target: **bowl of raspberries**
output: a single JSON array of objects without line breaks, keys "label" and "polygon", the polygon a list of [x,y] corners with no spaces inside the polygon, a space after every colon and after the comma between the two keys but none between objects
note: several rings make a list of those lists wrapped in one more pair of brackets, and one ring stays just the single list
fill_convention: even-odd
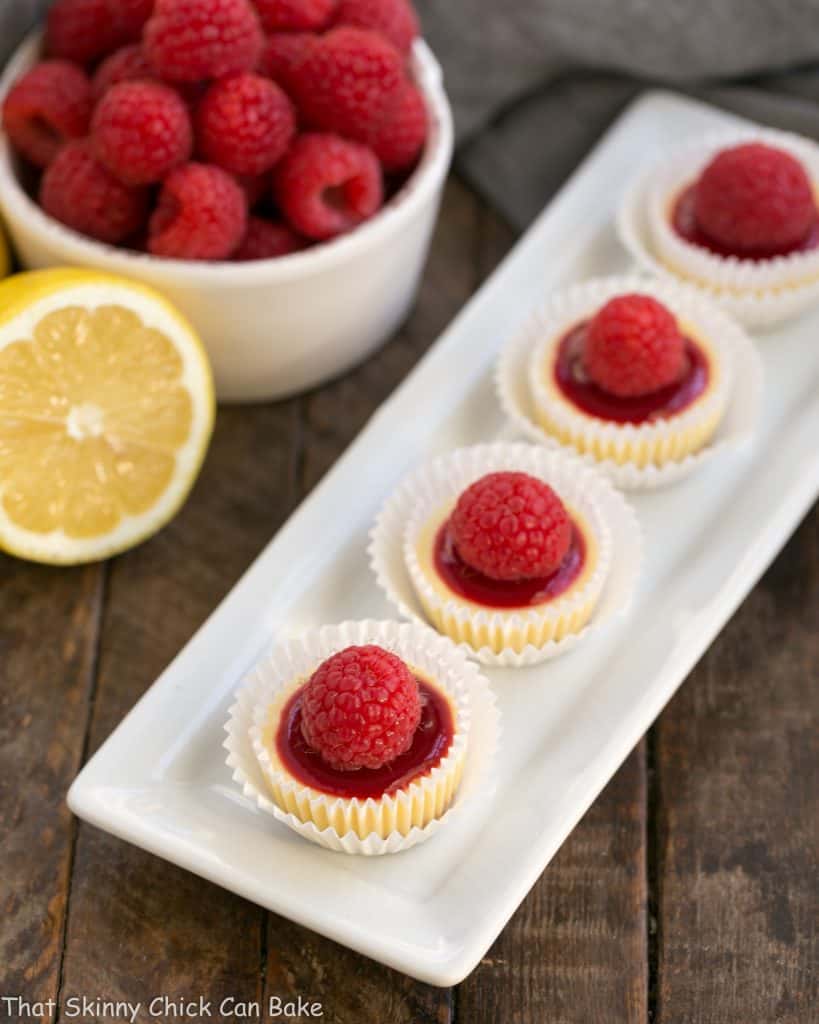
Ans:
[{"label": "bowl of raspberries", "polygon": [[422,40],[411,0],[55,0],[43,28],[24,42],[0,78],[0,209],[21,264],[28,269],[66,265],[93,267],[139,279],[163,291],[198,328],[211,356],[219,398],[230,402],[282,397],[324,381],[361,361],[389,336],[410,309],[423,268],[452,154],[452,120],[438,64]]}]

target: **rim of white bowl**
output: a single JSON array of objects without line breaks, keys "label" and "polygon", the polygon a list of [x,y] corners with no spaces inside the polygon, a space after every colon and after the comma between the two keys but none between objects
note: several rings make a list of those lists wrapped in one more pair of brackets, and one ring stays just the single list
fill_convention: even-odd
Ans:
[{"label": "rim of white bowl", "polygon": [[[0,131],[0,214],[10,209],[25,218],[27,230],[46,245],[58,242],[69,263],[98,265],[103,258],[108,270],[126,275],[138,271],[159,274],[165,266],[177,284],[183,279],[187,283],[218,287],[285,280],[323,271],[346,261],[350,255],[371,249],[387,236],[398,233],[402,227],[442,184],[450,165],[454,143],[452,112],[443,85],[443,72],[436,58],[424,41],[419,39],[414,44],[411,63],[413,75],[426,100],[431,130],[421,161],[405,184],[377,215],[349,233],[305,251],[271,259],[239,262],[223,261],[213,262],[167,259],[131,251],[92,240],[64,226],[43,212],[20,184],[15,170],[12,149],[4,132]],[[12,85],[40,57],[42,30],[36,29],[25,38],[8,63],[0,79],[0,104]]]}]

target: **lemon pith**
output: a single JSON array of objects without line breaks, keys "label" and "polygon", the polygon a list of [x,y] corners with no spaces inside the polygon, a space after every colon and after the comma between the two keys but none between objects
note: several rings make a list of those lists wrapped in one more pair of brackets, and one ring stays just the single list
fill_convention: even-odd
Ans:
[{"label": "lemon pith", "polygon": [[73,563],[102,558],[140,542],[163,525],[178,510],[197,474],[211,433],[213,418],[213,386],[207,359],[195,333],[171,305],[150,289],[109,275],[80,271],[50,271],[19,275],[0,283],[0,546],[12,553],[44,562]]}]

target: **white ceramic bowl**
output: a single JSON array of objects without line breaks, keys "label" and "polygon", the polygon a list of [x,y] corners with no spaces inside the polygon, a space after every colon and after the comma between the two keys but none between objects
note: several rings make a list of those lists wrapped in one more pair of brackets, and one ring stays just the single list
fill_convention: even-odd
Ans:
[{"label": "white ceramic bowl", "polygon": [[[438,63],[424,42],[416,42],[412,60],[413,73],[425,96],[430,117],[430,137],[420,164],[406,185],[377,216],[348,235],[314,249],[273,260],[213,264],[159,259],[96,242],[67,229],[42,212],[19,184],[12,148],[0,132],[0,208],[21,264],[30,269],[62,265],[78,265],[102,269],[139,279],[159,289],[188,316],[202,335],[212,361],[219,400],[250,401],[285,396],[317,384],[358,363],[382,343],[401,322],[411,306],[424,265],[453,148],[452,118]],[[0,79],[0,101],[15,80],[38,59],[41,38],[36,32],[21,45]]]}]

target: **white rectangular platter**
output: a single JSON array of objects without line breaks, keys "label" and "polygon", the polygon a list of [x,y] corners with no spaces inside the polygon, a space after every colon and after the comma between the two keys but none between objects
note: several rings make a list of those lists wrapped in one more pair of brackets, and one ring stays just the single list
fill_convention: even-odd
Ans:
[{"label": "white rectangular platter", "polygon": [[382,501],[407,470],[441,451],[507,434],[490,383],[493,364],[506,337],[548,291],[563,284],[629,268],[614,235],[613,215],[622,190],[653,148],[738,121],[726,114],[666,93],[651,93],[629,108],[504,262],[253,565],[233,591],[84,769],[69,792],[69,805],[81,818],[403,972],[440,986],[457,983],[475,967],[555,852],[777,553],[819,492],[819,312],[759,340],[767,374],[764,413],[755,442],[741,453],[713,459],[698,474],[668,490],[633,497],[645,533],[646,561],[632,612],[566,657],[526,670],[489,670],[504,720],[495,787],[427,844],[399,856],[372,859],[335,854],[312,846],[254,808],[233,785],[221,745],[227,708],[242,674],[276,636],[305,627],[353,618],[394,616],[369,574],[365,550],[369,528]]}]

